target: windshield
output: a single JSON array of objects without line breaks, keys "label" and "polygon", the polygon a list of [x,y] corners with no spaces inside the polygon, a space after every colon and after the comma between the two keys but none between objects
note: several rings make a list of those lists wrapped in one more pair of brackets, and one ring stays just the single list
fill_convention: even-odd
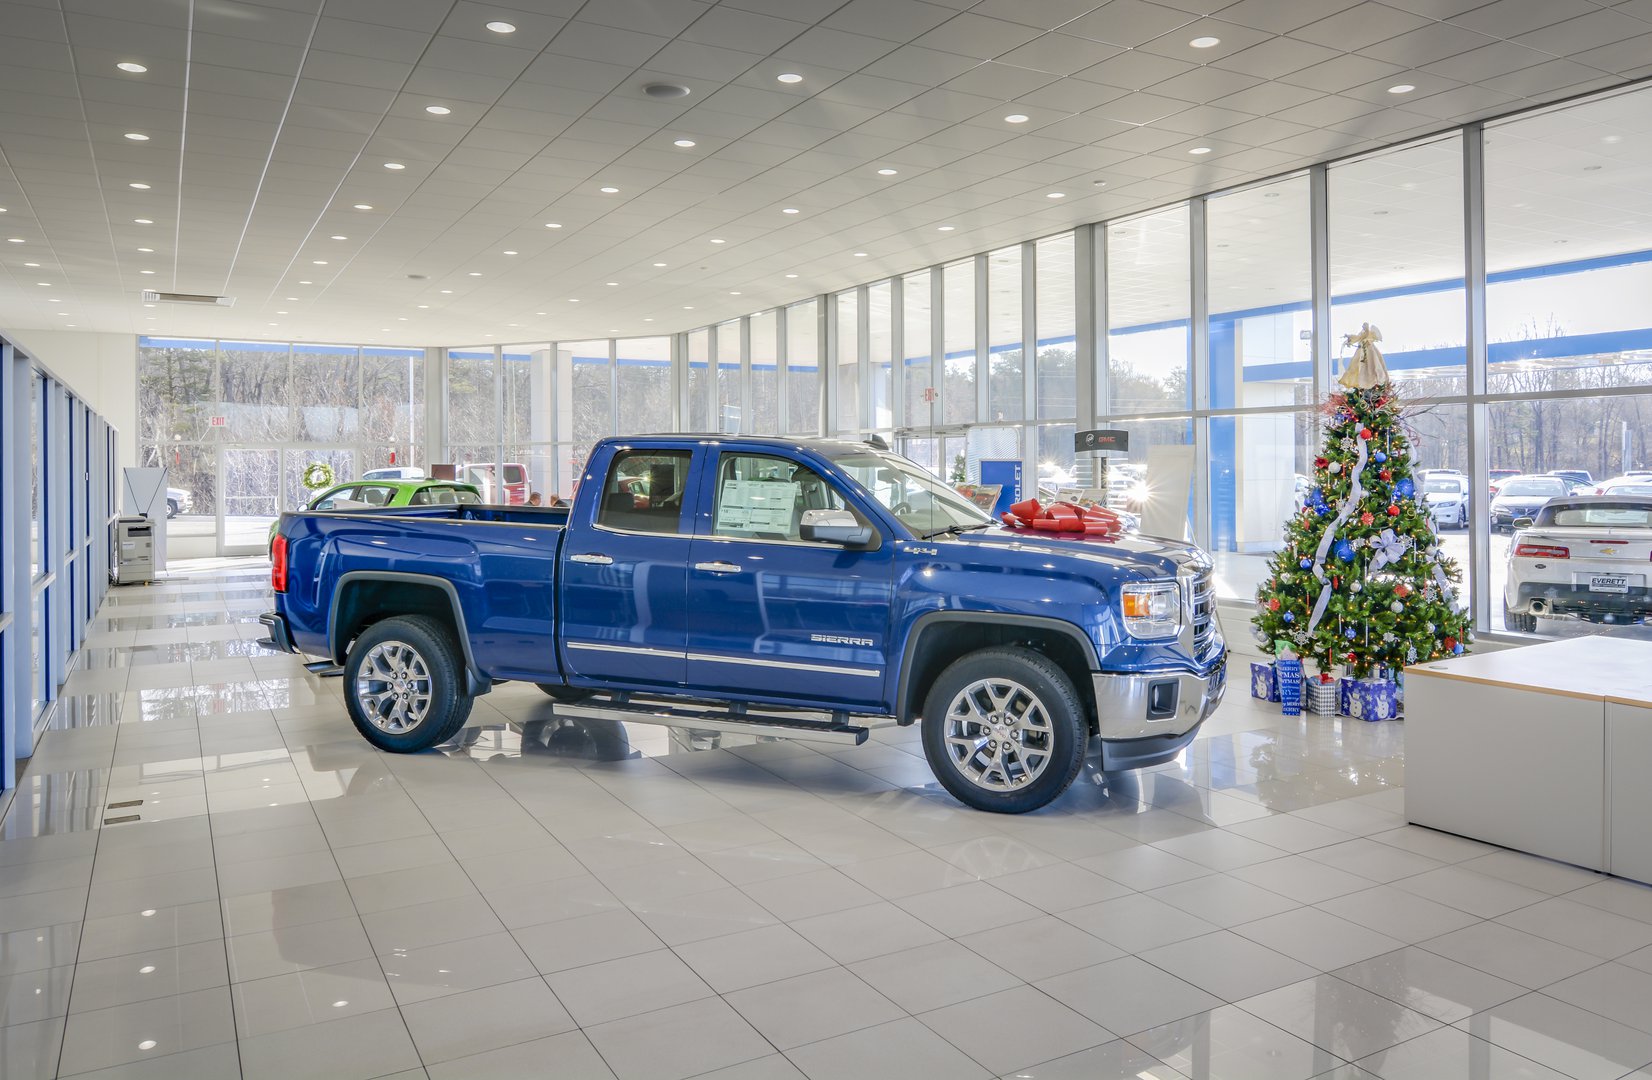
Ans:
[{"label": "windshield", "polygon": [[1546,507],[1538,516],[1536,524],[1560,527],[1641,528],[1652,528],[1652,505],[1626,502],[1621,504],[1613,503],[1594,503],[1584,506],[1569,504]]},{"label": "windshield", "polygon": [[1543,480],[1535,479],[1517,480],[1506,483],[1499,489],[1499,496],[1549,497],[1567,494],[1565,483],[1556,478]]},{"label": "windshield", "polygon": [[1424,488],[1425,494],[1460,494],[1463,488],[1462,482],[1454,479],[1440,478],[1430,478],[1425,483]]},{"label": "windshield", "polygon": [[920,466],[899,457],[868,452],[835,459],[834,463],[851,476],[904,525],[919,535],[937,532],[952,528],[973,528],[993,524],[991,517]]}]

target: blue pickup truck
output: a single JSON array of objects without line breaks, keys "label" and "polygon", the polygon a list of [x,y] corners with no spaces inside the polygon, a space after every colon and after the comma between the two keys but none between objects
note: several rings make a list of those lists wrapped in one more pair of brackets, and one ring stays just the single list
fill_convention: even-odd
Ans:
[{"label": "blue pickup truck", "polygon": [[362,735],[381,750],[412,753],[454,738],[477,696],[502,680],[537,683],[566,715],[858,743],[878,721],[921,725],[926,756],[939,782],[960,801],[982,810],[1017,813],[1047,805],[1072,783],[1095,736],[1103,770],[1147,767],[1170,759],[1191,741],[1224,692],[1225,656],[1207,555],[1180,540],[1043,533],[1003,527],[916,464],[873,445],[831,440],[653,434],[607,440],[594,447],[571,508],[457,506],[284,514],[272,551],[276,610],[264,616],[273,648],[322,657],[312,668],[342,667],[346,709]]}]

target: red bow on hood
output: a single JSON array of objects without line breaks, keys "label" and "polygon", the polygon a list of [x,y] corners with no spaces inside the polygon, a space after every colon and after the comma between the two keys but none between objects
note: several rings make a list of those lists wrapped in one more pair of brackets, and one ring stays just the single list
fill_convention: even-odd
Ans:
[{"label": "red bow on hood", "polygon": [[1057,502],[1047,507],[1042,506],[1037,499],[1031,499],[1011,506],[1001,517],[1004,524],[1013,528],[1026,528],[1042,531],[1083,534],[1113,540],[1124,533],[1124,520],[1118,513],[1101,506],[1084,507],[1068,502]]}]

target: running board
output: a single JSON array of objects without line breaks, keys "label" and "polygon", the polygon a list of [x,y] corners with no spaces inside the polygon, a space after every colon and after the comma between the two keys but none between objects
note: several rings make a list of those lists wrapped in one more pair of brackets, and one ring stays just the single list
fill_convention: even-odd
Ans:
[{"label": "running board", "polygon": [[659,704],[574,704],[557,702],[553,708],[557,715],[575,718],[628,722],[739,734],[853,745],[862,745],[868,737],[869,729],[840,722],[822,723],[771,715],[714,711],[699,712],[691,709]]},{"label": "running board", "polygon": [[319,677],[337,677],[343,675],[343,668],[328,660],[309,662],[303,665],[308,672]]}]

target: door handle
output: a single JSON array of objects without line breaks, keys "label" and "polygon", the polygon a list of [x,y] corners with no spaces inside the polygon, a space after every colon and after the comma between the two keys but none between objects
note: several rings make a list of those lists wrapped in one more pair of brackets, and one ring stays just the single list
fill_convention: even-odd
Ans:
[{"label": "door handle", "polygon": [[695,563],[694,569],[707,572],[721,574],[737,573],[741,571],[741,565],[719,561]]},{"label": "door handle", "polygon": [[613,559],[605,554],[588,553],[570,555],[570,561],[580,563],[600,565],[609,565],[613,564]]}]

